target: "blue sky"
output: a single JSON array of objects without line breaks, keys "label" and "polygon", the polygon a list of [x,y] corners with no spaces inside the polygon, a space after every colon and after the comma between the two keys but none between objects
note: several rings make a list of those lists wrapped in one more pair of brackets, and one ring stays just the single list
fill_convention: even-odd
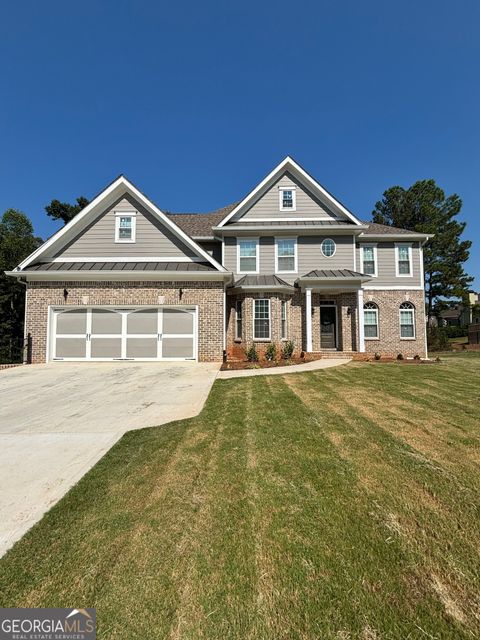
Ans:
[{"label": "blue sky", "polygon": [[53,197],[72,202],[78,195],[93,196],[120,173],[124,173],[162,208],[175,211],[207,211],[239,199],[289,153],[357,215],[366,219],[384,190],[395,184],[408,186],[418,179],[434,178],[447,193],[457,192],[465,202],[461,217],[468,222],[466,236],[475,242],[467,268],[480,286],[478,192],[480,169],[480,37],[480,4],[477,0],[457,2],[437,1],[261,2],[94,2],[45,2],[3,3],[0,27],[0,211],[13,206],[29,214],[39,235],[46,237],[60,226],[48,219],[43,208]]}]

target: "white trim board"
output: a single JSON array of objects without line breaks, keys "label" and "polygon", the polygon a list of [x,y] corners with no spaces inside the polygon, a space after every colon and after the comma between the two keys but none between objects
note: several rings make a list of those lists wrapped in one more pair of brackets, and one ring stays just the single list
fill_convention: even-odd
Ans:
[{"label": "white trim board", "polygon": [[287,156],[284,160],[277,165],[219,224],[218,227],[223,227],[230,220],[245,208],[253,203],[255,199],[262,191],[267,189],[272,185],[276,178],[286,171],[290,171],[302,184],[328,204],[335,210],[339,211],[342,215],[353,221],[357,225],[361,225],[361,221],[352,214],[352,213],[315,180],[291,157]]},{"label": "white trim board", "polygon": [[219,272],[226,272],[225,268],[221,265],[189,236],[128,180],[125,176],[121,175],[105,189],[68,223],[22,262],[16,269],[23,269],[44,254],[53,245],[66,236],[73,235],[71,231],[83,221],[84,225],[89,218],[93,218],[101,212],[101,207],[107,207],[113,204],[116,199],[127,193],[137,200],[180,239],[198,255],[214,266]]}]

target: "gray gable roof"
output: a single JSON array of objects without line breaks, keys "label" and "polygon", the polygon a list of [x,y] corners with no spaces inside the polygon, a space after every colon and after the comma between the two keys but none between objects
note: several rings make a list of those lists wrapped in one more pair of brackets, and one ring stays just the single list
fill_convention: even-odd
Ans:
[{"label": "gray gable roof", "polygon": [[146,261],[138,262],[124,262],[120,260],[117,262],[50,262],[43,263],[39,262],[27,266],[23,271],[48,271],[52,272],[57,271],[155,271],[192,271],[197,272],[201,271],[216,272],[215,268],[211,264],[196,262],[177,262],[173,261],[165,262]]}]

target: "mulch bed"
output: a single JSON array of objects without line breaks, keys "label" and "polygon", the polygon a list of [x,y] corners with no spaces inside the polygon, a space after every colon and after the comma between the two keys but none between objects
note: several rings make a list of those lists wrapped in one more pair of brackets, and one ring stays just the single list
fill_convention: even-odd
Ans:
[{"label": "mulch bed", "polygon": [[314,356],[310,356],[305,358],[293,357],[289,360],[280,359],[275,361],[268,361],[262,360],[258,362],[240,361],[228,361],[221,366],[221,371],[244,370],[244,369],[273,368],[283,366],[297,365],[321,359],[321,356],[316,357]]}]

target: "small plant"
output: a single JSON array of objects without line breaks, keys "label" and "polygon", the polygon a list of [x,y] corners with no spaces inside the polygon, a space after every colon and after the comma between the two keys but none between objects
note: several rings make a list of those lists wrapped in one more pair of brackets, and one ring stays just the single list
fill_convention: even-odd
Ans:
[{"label": "small plant", "polygon": [[374,355],[375,360],[377,360],[377,361],[381,359],[381,354],[377,352]]},{"label": "small plant", "polygon": [[288,341],[283,344],[281,354],[283,359],[286,360],[290,360],[293,354],[294,350],[294,344],[292,341]]},{"label": "small plant", "polygon": [[401,361],[404,360],[404,357],[402,353],[399,353],[397,356],[397,360]]},{"label": "small plant", "polygon": [[270,362],[274,361],[276,359],[277,353],[277,346],[273,343],[269,343],[265,350],[265,359]]},{"label": "small plant", "polygon": [[261,369],[261,366],[257,363],[252,363],[248,365],[247,366],[246,368],[250,370],[251,369]]},{"label": "small plant", "polygon": [[435,362],[440,363],[442,361],[440,357],[438,355],[435,359]]},{"label": "small plant", "polygon": [[413,359],[417,361],[420,361],[421,359],[421,358],[419,354],[416,354]]},{"label": "small plant", "polygon": [[258,352],[254,343],[249,348],[245,350],[245,354],[248,361],[251,362],[258,362],[259,358]]}]

